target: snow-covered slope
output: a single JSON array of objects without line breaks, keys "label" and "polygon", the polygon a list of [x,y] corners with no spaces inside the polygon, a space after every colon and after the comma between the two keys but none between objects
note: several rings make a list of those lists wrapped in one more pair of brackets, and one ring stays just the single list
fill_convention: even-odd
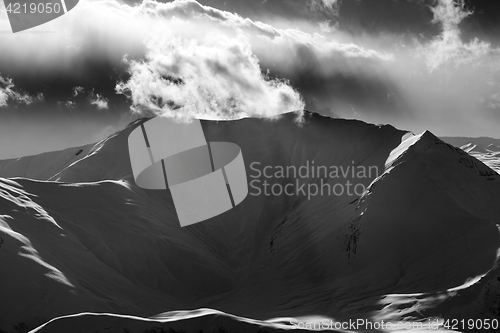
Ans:
[{"label": "snow-covered slope", "polygon": [[457,147],[462,147],[466,149],[470,149],[477,152],[481,152],[486,153],[492,151],[500,151],[500,139],[496,139],[487,137],[472,138],[466,137],[441,137],[442,140]]},{"label": "snow-covered slope", "polygon": [[21,177],[39,180],[48,180],[65,168],[88,155],[94,145],[90,144],[84,146],[66,149],[61,151],[51,152],[41,154],[32,156],[28,156],[15,159],[0,160],[0,175],[5,178],[17,177]]},{"label": "snow-covered slope", "polygon": [[[306,318],[279,318],[268,320],[258,320],[231,315],[223,312],[210,309],[200,309],[189,311],[175,311],[164,313],[148,318],[110,314],[85,313],[74,315],[59,317],[32,331],[32,333],[57,332],[74,333],[85,331],[94,332],[120,333],[127,332],[166,332],[170,333],[191,332],[244,332],[248,333],[253,332],[267,333],[286,332],[293,328],[295,332],[310,332],[303,323],[307,320],[315,322],[318,328],[321,323],[324,327],[330,320],[322,317]],[[335,332],[348,332],[345,330],[329,330]]]},{"label": "snow-covered slope", "polygon": [[494,170],[500,174],[500,139],[494,139],[485,137],[477,138],[451,137],[443,137],[442,140],[455,146],[460,148],[484,163]]},{"label": "snow-covered slope", "polygon": [[[466,153],[443,142],[428,132],[416,137],[388,126],[376,126],[361,122],[327,118],[307,113],[305,123],[297,124],[290,113],[277,120],[246,119],[230,122],[202,122],[208,141],[231,141],[241,146],[250,180],[252,162],[273,166],[300,166],[312,161],[317,165],[336,166],[377,166],[381,174],[359,179],[346,174],[348,180],[371,187],[361,196],[344,194],[316,196],[250,196],[236,208],[208,221],[180,229],[170,194],[166,191],[145,191],[133,185],[127,146],[127,135],[140,121],[89,150],[85,157],[70,164],[47,166],[55,176],[49,182],[18,178],[0,180],[0,296],[0,329],[8,332],[40,325],[55,317],[82,312],[103,312],[146,317],[169,311],[211,308],[243,317],[262,320],[278,317],[322,316],[337,319],[414,316],[412,302],[388,314],[380,309],[391,294],[411,294],[433,295],[461,285],[469,279],[487,274],[493,267],[500,244],[499,223],[500,176]],[[317,178],[299,179],[304,184],[320,183]],[[283,185],[297,179],[281,178],[272,180]],[[436,303],[422,305],[421,311],[435,308]],[[90,331],[107,332],[103,325]],[[332,183],[346,180],[330,179]]]}]

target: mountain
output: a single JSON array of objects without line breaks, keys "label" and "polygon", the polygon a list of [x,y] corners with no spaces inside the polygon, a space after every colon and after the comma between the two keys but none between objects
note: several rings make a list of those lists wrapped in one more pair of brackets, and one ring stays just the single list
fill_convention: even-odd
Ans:
[{"label": "mountain", "polygon": [[453,137],[443,137],[442,140],[455,146],[460,148],[481,161],[487,165],[498,173],[500,173],[500,139],[496,139],[485,137],[475,138]]},{"label": "mountain", "polygon": [[[304,122],[297,122],[295,114],[287,114],[277,119],[244,119],[233,121],[201,121],[207,141],[232,141],[241,147],[249,181],[260,180],[251,186],[249,196],[234,209],[204,222],[181,229],[169,191],[144,190],[134,185],[128,153],[128,134],[147,119],[141,119],[97,144],[0,163],[0,179],[0,326],[4,332],[26,331],[46,323],[38,332],[78,332],[83,321],[89,323],[86,332],[143,332],[168,325],[177,331],[198,332],[210,322],[211,331],[226,326],[232,331],[250,332],[279,330],[272,318],[330,318],[337,321],[365,318],[372,320],[426,319],[432,317],[488,315],[498,309],[498,295],[492,287],[498,276],[497,251],[500,247],[500,206],[500,176],[480,161],[427,132],[416,135],[387,126],[373,125],[353,120],[333,119],[306,112]],[[264,195],[264,179],[277,188],[293,183],[295,194]],[[302,167],[316,171],[316,176],[284,175],[278,172],[288,167],[293,170]],[[338,192],[319,195],[297,190],[321,188],[325,184]],[[330,174],[322,179],[312,165],[327,167]],[[200,313],[202,308],[220,310],[223,314]]]},{"label": "mountain", "polygon": [[73,163],[78,161],[89,154],[95,145],[93,144],[67,149],[60,151],[44,153],[37,155],[5,160],[0,160],[0,174],[5,178],[20,177],[41,180],[48,180]]}]

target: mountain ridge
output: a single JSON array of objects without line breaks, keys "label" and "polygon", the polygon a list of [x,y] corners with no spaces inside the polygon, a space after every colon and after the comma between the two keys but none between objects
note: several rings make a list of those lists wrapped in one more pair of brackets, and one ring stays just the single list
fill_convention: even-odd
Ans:
[{"label": "mountain ridge", "polygon": [[[0,250],[0,260],[11,263],[0,275],[5,283],[0,288],[9,306],[0,305],[0,329],[11,330],[22,321],[31,329],[53,318],[79,312],[104,312],[147,317],[168,311],[210,308],[240,316],[263,320],[271,318],[315,315],[342,320],[350,318],[375,318],[380,315],[380,305],[389,294],[412,294],[433,295],[464,284],[468,279],[489,273],[495,263],[500,242],[498,229],[500,210],[495,204],[500,196],[500,177],[494,174],[481,175],[488,167],[462,151],[444,143],[429,132],[419,136],[387,126],[372,125],[352,120],[330,119],[306,113],[304,123],[296,123],[293,113],[274,120],[244,119],[231,122],[201,121],[207,141],[231,141],[241,146],[248,173],[252,162],[273,166],[300,166],[314,160],[317,166],[378,166],[380,174],[365,178],[326,179],[332,185],[347,181],[358,182],[368,189],[361,195],[352,194],[313,196],[249,196],[241,205],[222,215],[190,227],[180,228],[169,191],[143,191],[132,182],[126,135],[137,123],[89,148],[85,157],[66,165],[49,181],[20,178],[0,179],[0,231],[4,244]],[[292,179],[272,179],[282,186],[295,181],[305,185],[321,184],[318,178]],[[391,319],[399,318],[396,311]]]}]

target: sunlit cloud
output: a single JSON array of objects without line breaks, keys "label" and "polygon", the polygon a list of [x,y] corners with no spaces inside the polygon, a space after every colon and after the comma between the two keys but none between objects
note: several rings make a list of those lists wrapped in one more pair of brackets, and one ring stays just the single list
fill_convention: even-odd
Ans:
[{"label": "sunlit cloud", "polygon": [[471,64],[486,56],[492,51],[489,43],[481,41],[476,38],[468,43],[461,41],[461,33],[459,25],[463,20],[473,13],[465,9],[465,5],[464,0],[460,0],[458,4],[453,0],[439,0],[435,6],[431,8],[434,15],[432,23],[441,25],[442,29],[442,33],[428,44],[420,47],[420,51],[425,57],[427,66],[432,71],[442,65],[451,63],[455,65],[467,64]]},{"label": "sunlit cloud", "polygon": [[[129,95],[135,112],[148,112],[180,118],[195,117],[207,117],[223,119],[238,118],[244,116],[272,116],[294,110],[303,110],[304,104],[299,94],[283,80],[271,79],[262,74],[258,60],[252,53],[249,45],[242,36],[238,39],[221,39],[217,37],[206,36],[205,39],[196,41],[180,38],[158,38],[148,42],[148,50],[145,61],[129,61],[130,80],[117,84],[117,92]],[[186,114],[186,108],[180,110],[180,107],[193,105],[193,114]]]},{"label": "sunlit cloud", "polygon": [[24,104],[31,104],[35,100],[43,99],[43,94],[38,94],[35,98],[25,93],[19,92],[15,87],[13,80],[9,78],[4,78],[0,75],[0,107],[6,107],[9,101],[17,103]]},{"label": "sunlit cloud", "polygon": [[108,109],[109,108],[108,103],[108,99],[105,98],[101,95],[92,91],[89,95],[89,100],[90,104],[95,106],[100,110]]},{"label": "sunlit cloud", "polygon": [[[305,48],[326,59],[329,55],[335,57],[387,59],[391,56],[350,43],[346,44],[326,40],[322,35],[305,33],[296,29],[277,29],[268,24],[251,20],[232,13],[202,5],[195,1],[177,1],[166,3],[147,0],[134,7],[119,4],[111,0],[84,2],[66,16],[73,15],[71,20],[60,19],[50,23],[57,31],[64,25],[64,38],[47,36],[35,39],[23,35],[14,43],[7,44],[1,54],[17,63],[30,54],[30,60],[20,70],[27,70],[31,66],[39,68],[65,70],[69,73],[85,72],[79,59],[92,58],[103,61],[122,59],[124,54],[131,54],[132,58],[145,60],[131,60],[129,64],[130,80],[119,85],[118,93],[130,93],[134,112],[158,111],[158,104],[150,102],[153,94],[158,94],[155,98],[171,102],[172,108],[185,104],[196,104],[204,112],[230,117],[235,114],[262,115],[272,115],[304,108],[304,103],[299,93],[283,78],[270,78],[265,75],[265,69],[275,56],[281,58],[281,63],[292,67],[301,61],[300,51]],[[172,62],[162,53],[172,49],[186,84],[182,85],[154,84],[157,78],[170,73],[164,68],[158,67],[158,62]],[[148,78],[151,82],[142,79],[141,68],[146,67],[153,70]],[[106,109],[106,100],[93,100],[93,105]],[[74,87],[72,98],[83,93],[83,87]],[[168,103],[159,108],[166,112],[173,110]],[[124,66],[122,62],[114,66]],[[200,50],[208,51],[207,55]]]},{"label": "sunlit cloud", "polygon": [[80,86],[77,86],[73,88],[73,90],[72,97],[76,97],[84,92],[84,88]]}]

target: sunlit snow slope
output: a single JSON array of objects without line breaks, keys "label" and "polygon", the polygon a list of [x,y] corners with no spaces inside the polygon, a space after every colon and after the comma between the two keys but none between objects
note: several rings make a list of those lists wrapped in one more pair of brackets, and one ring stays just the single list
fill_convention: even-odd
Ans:
[{"label": "sunlit snow slope", "polygon": [[[498,225],[500,221],[500,176],[468,154],[443,142],[429,132],[414,136],[389,126],[376,126],[353,120],[331,119],[306,112],[305,123],[297,124],[292,113],[277,120],[248,119],[226,122],[202,121],[207,141],[225,141],[237,143],[241,147],[250,181],[253,174],[249,164],[259,161],[262,166],[300,166],[314,160],[316,165],[337,166],[377,166],[381,172],[370,179],[348,179],[370,187],[363,195],[321,196],[249,196],[236,208],[210,220],[184,228],[180,228],[169,191],[145,191],[135,186],[131,174],[127,143],[129,134],[143,119],[98,144],[0,163],[0,177],[25,176],[0,180],[0,329],[8,333],[32,329],[56,317],[84,312],[126,314],[144,318],[169,311],[211,308],[242,317],[262,320],[279,317],[320,316],[342,320],[349,318],[390,318],[459,315],[488,314],[498,308],[495,292],[485,290],[499,275],[494,266],[500,244]],[[82,316],[58,319],[41,328],[40,332],[58,332],[57,327],[68,327],[68,320],[75,320],[75,333]],[[447,291],[481,275],[483,280],[457,291]],[[97,325],[88,332],[111,332],[106,325]],[[319,179],[299,179],[305,183],[319,183]],[[296,179],[277,179],[272,182],[289,183]],[[201,329],[175,326],[188,332]],[[345,182],[344,178],[329,182]]]},{"label": "sunlit snow slope", "polygon": [[498,173],[500,173],[500,139],[494,139],[485,137],[477,138],[449,137],[446,137],[441,139],[442,140],[453,145],[462,149],[478,159],[487,165]]}]

